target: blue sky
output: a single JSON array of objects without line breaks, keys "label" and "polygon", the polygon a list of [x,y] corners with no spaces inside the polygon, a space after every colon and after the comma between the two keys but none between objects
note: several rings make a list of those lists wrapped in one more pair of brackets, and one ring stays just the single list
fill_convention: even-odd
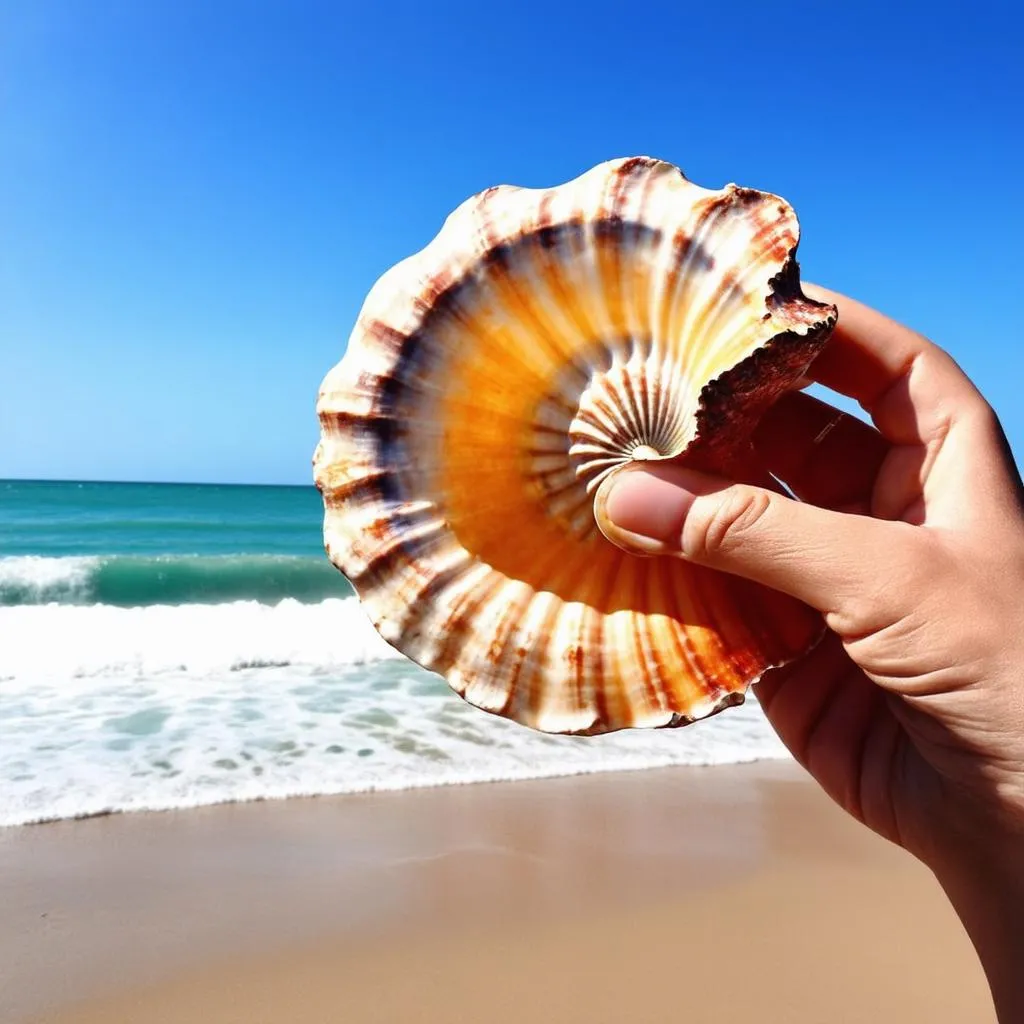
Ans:
[{"label": "blue sky", "polygon": [[476,190],[501,182],[550,186],[612,156],[651,154],[679,164],[700,184],[715,188],[730,181],[781,193],[801,217],[803,275],[862,299],[917,327],[953,352],[1000,412],[1018,456],[1024,451],[1024,190],[1024,27],[1013,3],[585,4],[365,4],[207,0],[7,0],[0,10],[0,477],[306,483],[317,430],[313,407],[319,379],[340,356],[362,299],[380,272],[429,241],[450,209]]}]

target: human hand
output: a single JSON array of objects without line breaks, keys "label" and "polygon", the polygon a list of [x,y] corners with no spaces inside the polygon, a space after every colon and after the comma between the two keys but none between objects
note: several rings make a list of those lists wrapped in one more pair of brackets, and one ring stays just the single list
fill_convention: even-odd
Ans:
[{"label": "human hand", "polygon": [[[994,412],[950,357],[920,335],[853,301],[820,289],[807,289],[811,297],[838,304],[840,325],[808,374],[825,386],[856,399],[872,416],[873,427],[802,392],[788,395],[765,414],[754,440],[764,467],[787,485],[800,502],[766,489],[725,482],[670,465],[629,469],[613,477],[597,495],[598,522],[609,539],[628,550],[656,551],[751,579],[795,596],[822,612],[831,633],[800,662],[768,674],[756,688],[766,715],[792,753],[843,808],[872,829],[909,850],[935,871],[979,947],[1006,947],[1005,927],[991,936],[995,900],[1015,906],[1013,942],[1024,937],[1024,793],[1024,505],[1019,478]],[[1024,1020],[1024,994],[1016,1010]]]}]

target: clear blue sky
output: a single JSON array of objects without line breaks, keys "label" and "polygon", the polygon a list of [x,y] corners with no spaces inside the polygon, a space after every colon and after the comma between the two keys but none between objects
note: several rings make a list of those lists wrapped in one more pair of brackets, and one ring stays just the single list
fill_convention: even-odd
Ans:
[{"label": "clear blue sky", "polygon": [[238,0],[3,0],[0,20],[0,476],[306,483],[317,430],[313,408],[318,381],[340,355],[363,296],[383,269],[428,242],[451,207],[490,184],[554,185],[613,155],[651,154],[678,163],[698,183],[714,188],[731,181],[780,193],[794,203],[802,222],[804,276],[852,294],[919,328],[950,349],[1000,411],[1018,456],[1024,453],[1024,26],[1015,4],[967,3],[538,3],[411,4]]}]

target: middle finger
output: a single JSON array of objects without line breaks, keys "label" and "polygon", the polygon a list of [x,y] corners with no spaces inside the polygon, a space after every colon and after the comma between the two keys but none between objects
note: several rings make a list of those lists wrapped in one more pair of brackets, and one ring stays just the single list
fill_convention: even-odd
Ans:
[{"label": "middle finger", "polygon": [[754,444],[767,469],[786,484],[799,498],[825,508],[843,511],[865,513],[870,511],[872,494],[879,469],[891,449],[890,445],[875,428],[808,394],[795,392],[783,396],[763,417],[754,435]]}]

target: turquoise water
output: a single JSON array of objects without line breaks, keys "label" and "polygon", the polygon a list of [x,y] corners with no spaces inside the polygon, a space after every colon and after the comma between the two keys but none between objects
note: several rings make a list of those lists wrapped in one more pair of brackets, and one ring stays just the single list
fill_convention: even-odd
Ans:
[{"label": "turquoise water", "polygon": [[315,487],[293,487],[26,481],[0,481],[0,555],[209,555],[272,554],[322,558],[321,528],[322,505]]},{"label": "turquoise water", "polygon": [[307,603],[352,593],[346,582],[324,557],[321,536],[322,505],[315,487],[293,487],[2,481],[0,493],[0,605],[56,602],[127,607],[152,604],[211,603],[249,599],[266,602],[291,597]]},{"label": "turquoise water", "polygon": [[346,581],[327,561],[321,546],[321,503],[315,488],[0,481],[0,825],[119,810],[177,808],[235,800],[401,788],[678,764],[710,764],[784,755],[753,702],[684,732],[630,733],[589,739],[541,735],[474,709],[451,693],[444,681],[403,659],[376,634]]}]

